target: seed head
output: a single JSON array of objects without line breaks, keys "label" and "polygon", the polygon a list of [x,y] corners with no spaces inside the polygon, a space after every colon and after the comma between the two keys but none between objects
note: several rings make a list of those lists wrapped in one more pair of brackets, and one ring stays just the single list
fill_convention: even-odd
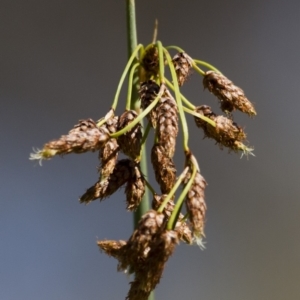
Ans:
[{"label": "seed head", "polygon": [[107,179],[102,181],[100,179],[81,196],[79,200],[81,203],[85,203],[87,204],[92,201],[98,199],[102,200],[113,194],[115,192],[131,178],[132,170],[132,161],[128,159],[125,159],[118,161],[113,171]]},{"label": "seed head", "polygon": [[184,52],[180,52],[174,56],[172,61],[174,65],[177,76],[179,86],[182,86],[187,79],[190,74],[190,72],[192,65],[192,58]]},{"label": "seed head", "polygon": [[130,179],[129,179],[125,190],[126,196],[127,210],[133,211],[137,209],[140,203],[145,192],[145,180],[141,172],[140,167],[137,163],[132,168],[132,175]]},{"label": "seed head", "polygon": [[208,90],[216,96],[220,101],[222,111],[226,113],[230,113],[236,109],[251,116],[255,116],[256,112],[252,104],[246,97],[242,89],[234,85],[228,78],[221,74],[217,72],[213,71],[208,71],[205,75],[203,81],[204,88],[208,88]]},{"label": "seed head", "polygon": [[117,161],[119,150],[119,146],[116,139],[115,138],[111,138],[100,151],[99,154],[99,158],[101,162],[100,175],[101,173],[101,181],[102,181],[106,180],[113,171],[115,167]]},{"label": "seed head", "polygon": [[148,255],[143,264],[140,264],[138,269],[135,270],[135,280],[131,283],[131,287],[129,291],[126,299],[131,300],[147,300],[152,290],[154,290],[156,286],[160,281],[165,265],[168,259],[174,251],[175,247],[178,242],[178,235],[176,231],[168,230],[161,230],[153,237]]},{"label": "seed head", "polygon": [[176,145],[176,140],[178,133],[178,111],[176,102],[169,91],[167,90],[159,103],[156,110],[157,112],[157,136],[158,142],[164,149],[165,155],[171,158],[174,154]]},{"label": "seed head", "polygon": [[156,180],[158,183],[163,194],[168,194],[172,188],[175,183],[176,177],[176,169],[173,161],[165,152],[165,148],[160,144],[155,144],[152,149],[151,156],[151,160],[155,174]]},{"label": "seed head", "polygon": [[[141,126],[139,122],[137,125],[136,125],[131,129],[122,135],[118,137],[118,143],[121,149],[124,153],[125,154],[133,159],[135,159],[140,156],[141,146],[141,141],[142,137]],[[128,110],[130,111],[126,111],[119,117],[118,131],[124,128],[132,122],[138,116],[136,112],[132,110]]]},{"label": "seed head", "polygon": [[[187,210],[192,227],[194,237],[201,240],[204,236],[204,227],[206,210],[207,208],[204,197],[204,191],[207,184],[205,180],[199,172],[197,172],[193,183],[186,197],[185,201]],[[191,172],[189,172],[184,181],[186,185],[191,177]]]},{"label": "seed head", "polygon": [[83,153],[89,151],[93,151],[98,150],[103,147],[109,138],[109,131],[105,128],[98,128],[95,123],[91,118],[86,120],[80,120],[79,124],[75,125],[73,129],[69,131],[68,135],[64,135],[60,137],[60,139],[51,141],[45,144],[42,150],[39,150],[35,153],[30,156],[30,160],[39,159],[37,160],[49,159],[56,155],[63,155],[71,153]]},{"label": "seed head", "polygon": [[214,121],[216,125],[215,127],[199,118],[195,116],[195,121],[197,126],[203,129],[206,137],[214,139],[220,146],[228,147],[230,150],[237,151],[241,150],[237,148],[237,142],[241,142],[246,139],[246,135],[242,128],[230,119],[224,116],[218,116],[212,112],[209,106],[204,105],[196,108],[196,112],[209,118]]},{"label": "seed head", "polygon": [[[142,83],[141,84],[139,91],[139,93],[141,101],[141,106],[144,111],[154,100],[159,92],[160,88],[156,83],[156,82],[152,80],[149,80]],[[153,128],[156,128],[157,116],[156,110],[157,104],[150,112],[147,116],[147,118],[149,122]]]}]

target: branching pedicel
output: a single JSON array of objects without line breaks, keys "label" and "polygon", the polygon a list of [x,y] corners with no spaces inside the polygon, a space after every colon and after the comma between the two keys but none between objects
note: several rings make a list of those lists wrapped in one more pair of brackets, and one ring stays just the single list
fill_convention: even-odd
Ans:
[{"label": "branching pedicel", "polygon": [[[86,204],[97,199],[103,200],[125,185],[127,210],[134,211],[139,206],[147,186],[153,195],[152,209],[144,215],[128,241],[99,241],[98,245],[102,251],[118,260],[118,270],[136,274],[126,299],[131,300],[146,300],[151,292],[159,282],[166,262],[171,255],[179,241],[190,244],[196,243],[203,247],[204,228],[206,209],[204,194],[206,183],[200,172],[197,161],[188,146],[188,129],[185,117],[185,112],[193,114],[197,127],[204,129],[204,136],[215,140],[221,148],[226,147],[231,151],[253,155],[253,149],[245,145],[246,133],[233,120],[233,111],[238,110],[251,116],[256,116],[256,111],[241,89],[235,85],[213,66],[203,61],[193,59],[179,47],[173,46],[165,47],[159,42],[146,46],[138,45],[128,62],[119,84],[111,110],[97,123],[90,119],[82,120],[67,134],[56,140],[46,143],[42,149],[30,155],[30,159],[42,161],[58,155],[91,151],[99,151],[100,168],[98,181],[80,197],[80,202]],[[195,106],[181,94],[179,87],[185,83],[192,68],[203,77],[203,86],[216,96],[225,115],[216,115],[208,105]],[[151,127],[155,132],[155,139],[151,152],[151,159],[156,179],[161,189],[157,194],[144,177],[140,169],[141,151]],[[185,157],[185,169],[176,177],[177,169],[172,158],[176,149],[176,139],[179,131],[178,118],[182,122],[183,150]],[[140,89],[140,113],[130,109],[131,90],[133,75],[137,68],[139,69]],[[117,105],[121,88],[128,73],[129,87],[125,112],[119,117],[114,115]],[[166,65],[170,68],[172,81],[168,80],[163,73]],[[142,133],[140,121],[146,117],[148,121],[147,129]],[[186,204],[187,215],[183,216],[180,212],[183,202]],[[174,49],[179,52],[171,59],[168,49]],[[118,155],[121,150],[128,158],[118,161]],[[175,202],[175,193],[181,185],[182,190]],[[208,70],[204,72],[199,66]]]}]

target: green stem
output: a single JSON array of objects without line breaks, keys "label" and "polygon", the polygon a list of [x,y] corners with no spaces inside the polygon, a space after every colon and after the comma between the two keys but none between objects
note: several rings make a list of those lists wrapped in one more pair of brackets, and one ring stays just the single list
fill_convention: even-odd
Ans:
[{"label": "green stem", "polygon": [[[128,53],[129,58],[134,52],[134,50],[137,46],[137,32],[136,27],[135,4],[135,0],[126,0],[127,29]],[[138,208],[134,214],[134,227],[136,228],[138,223],[140,219],[149,209],[149,194],[148,190],[146,190],[141,203]],[[131,104],[131,108],[136,108],[134,109],[139,110],[137,100],[138,98],[137,83],[139,79],[136,73],[135,81],[133,79],[133,91]],[[146,147],[143,147],[142,159],[140,163],[142,172],[147,178],[147,168],[146,151]],[[152,291],[147,300],[154,300],[154,294]],[[143,121],[142,124],[143,129]]]}]

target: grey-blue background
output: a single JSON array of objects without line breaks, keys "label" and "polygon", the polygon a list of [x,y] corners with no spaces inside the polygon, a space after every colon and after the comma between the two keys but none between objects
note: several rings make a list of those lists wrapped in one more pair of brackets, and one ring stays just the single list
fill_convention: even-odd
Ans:
[{"label": "grey-blue background", "polygon": [[[124,196],[122,191],[102,203],[95,202],[87,206],[80,205],[76,199],[97,179],[97,153],[57,157],[39,167],[37,163],[27,160],[33,147],[41,147],[44,143],[65,133],[81,118],[99,119],[109,108],[127,57],[125,14],[125,1],[80,0],[0,0],[0,119],[1,140],[0,170],[1,174],[0,209],[0,300],[69,300],[124,299],[128,289],[128,278],[116,270],[116,260],[98,252],[96,239],[128,239],[132,230],[132,215],[125,211]],[[166,45],[175,44],[181,46],[193,57],[211,62],[246,91],[246,95],[254,102],[259,115],[253,119],[236,112],[236,119],[247,131],[250,144],[254,146],[256,157],[240,160],[238,155],[220,151],[211,140],[202,140],[203,133],[197,130],[190,117],[191,135],[190,144],[199,161],[202,173],[208,182],[206,197],[208,207],[206,233],[207,248],[204,252],[195,247],[180,245],[168,263],[162,280],[156,291],[156,299],[255,300],[300,300],[300,259],[299,108],[300,1],[241,1],[237,0],[185,1],[154,1],[137,1],[137,14],[139,41],[146,44],[151,41],[155,17],[159,19],[159,39]],[[208,92],[203,92],[200,77],[194,74],[183,90],[193,103],[210,105],[219,113],[217,102]],[[179,149],[176,161],[179,170],[184,163]],[[121,104],[118,113],[125,108]]]}]

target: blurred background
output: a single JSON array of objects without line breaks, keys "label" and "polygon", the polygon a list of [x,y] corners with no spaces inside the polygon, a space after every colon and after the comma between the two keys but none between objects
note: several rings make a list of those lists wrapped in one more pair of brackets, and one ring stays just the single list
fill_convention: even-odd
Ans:
[{"label": "blurred background", "polygon": [[[117,270],[117,261],[98,251],[96,239],[127,239],[132,231],[132,214],[125,211],[125,198],[122,190],[103,202],[96,201],[86,206],[79,204],[78,199],[97,179],[98,153],[56,157],[40,166],[28,159],[33,147],[41,148],[44,143],[68,132],[79,119],[90,118],[97,120],[108,111],[127,58],[125,1],[67,0],[1,0],[0,16],[0,123],[1,136],[0,174],[1,178],[0,199],[0,299],[7,300],[42,300],[125,299],[131,280]],[[245,91],[247,96],[255,105],[258,115],[253,119],[235,112],[235,120],[244,127],[248,135],[249,145],[254,146],[256,157],[242,158],[238,154],[221,151],[212,140],[202,140],[203,134],[189,116],[191,148],[198,159],[202,173],[209,185],[206,190],[207,213],[206,232],[206,248],[203,252],[196,246],[180,245],[168,262],[162,279],[156,290],[156,299],[255,300],[300,300],[300,191],[299,86],[300,48],[299,29],[300,1],[240,1],[236,0],[186,1],[141,1],[136,2],[139,43],[151,43],[155,18],[159,21],[158,39],[165,45],[177,45],[185,49],[192,57],[208,61],[213,64]],[[220,113],[218,101],[202,87],[202,78],[194,72],[182,91],[195,105],[206,104],[212,106],[215,112]],[[178,141],[176,164],[180,171],[184,165],[181,145]],[[126,105],[120,102],[117,113],[121,113]],[[151,171],[150,181],[155,182]]]}]

